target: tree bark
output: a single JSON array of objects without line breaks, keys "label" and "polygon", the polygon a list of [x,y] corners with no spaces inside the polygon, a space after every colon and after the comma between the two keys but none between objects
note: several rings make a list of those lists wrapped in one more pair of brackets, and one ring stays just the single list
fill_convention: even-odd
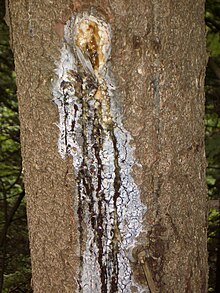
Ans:
[{"label": "tree bark", "polygon": [[[9,1],[9,14],[11,37],[15,60],[20,114],[22,150],[32,264],[34,292],[150,292],[207,292],[206,204],[204,137],[204,80],[206,61],[204,16],[204,1],[177,1],[141,0],[137,2],[128,0],[98,1],[81,0],[75,1],[61,0],[43,1]],[[108,181],[105,168],[111,168],[112,175]],[[129,280],[123,280],[123,273]]]}]

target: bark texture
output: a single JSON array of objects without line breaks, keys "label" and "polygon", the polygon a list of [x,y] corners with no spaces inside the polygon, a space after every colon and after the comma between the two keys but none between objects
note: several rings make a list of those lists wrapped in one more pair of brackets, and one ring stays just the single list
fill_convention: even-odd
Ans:
[{"label": "bark texture", "polygon": [[[143,222],[143,229],[132,252],[135,259],[139,252],[145,252],[145,261],[150,269],[157,291],[163,293],[167,292],[182,293],[207,292],[206,206],[205,164],[204,143],[204,78],[206,61],[204,15],[204,2],[200,0],[195,2],[187,0],[174,1],[144,0],[137,1],[125,0],[81,0],[72,1],[58,0],[46,1],[18,0],[9,2],[9,14],[12,44],[15,58],[21,127],[22,152],[26,191],[34,292],[79,292],[77,280],[80,263],[76,184],[71,157],[63,160],[58,152],[57,143],[59,135],[58,122],[58,111],[52,100],[52,80],[54,76],[55,64],[60,60],[60,50],[63,44],[63,28],[66,21],[75,14],[84,11],[101,14],[112,29],[112,39],[111,68],[116,85],[115,95],[119,104],[125,129],[130,132],[137,162],[133,169],[133,178],[140,191],[142,203],[148,207]],[[131,265],[136,282],[141,284],[148,291],[143,269],[140,263],[134,261]]]}]

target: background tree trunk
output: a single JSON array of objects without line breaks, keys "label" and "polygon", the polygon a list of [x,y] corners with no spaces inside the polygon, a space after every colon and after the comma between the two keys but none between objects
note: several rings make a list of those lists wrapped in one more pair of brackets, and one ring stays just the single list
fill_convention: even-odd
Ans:
[{"label": "background tree trunk", "polygon": [[[132,138],[130,145],[135,149],[132,155],[135,159],[131,174],[135,185],[140,193],[142,204],[147,207],[140,230],[133,242],[133,249],[125,252],[131,260],[129,264],[135,281],[131,285],[130,292],[148,292],[148,286],[144,274],[144,268],[149,267],[158,292],[206,292],[207,286],[206,211],[205,157],[204,152],[204,77],[206,61],[204,20],[204,1],[167,1],[163,3],[158,0],[132,1],[128,0],[76,1],[59,0],[45,1],[9,1],[8,19],[10,23],[11,38],[15,59],[21,126],[22,152],[26,191],[34,292],[78,292],[83,284],[82,275],[85,247],[86,235],[79,231],[79,179],[74,171],[71,156],[62,159],[58,151],[57,143],[59,136],[58,124],[59,120],[57,107],[52,101],[52,80],[56,79],[54,71],[60,60],[60,51],[63,45],[63,29],[71,17],[84,11],[86,15],[101,16],[112,29],[111,72],[116,88],[113,92],[115,104],[119,109],[123,126]],[[104,280],[109,273],[100,266],[100,292],[129,292],[122,289],[120,282],[120,262],[116,249],[112,249],[117,261],[116,271],[112,273],[112,279],[109,283]],[[143,265],[137,261],[140,252],[144,254]],[[87,288],[82,287],[81,292],[99,292]],[[114,190],[120,192],[122,187],[114,185]],[[114,229],[114,234],[121,227],[117,225]],[[114,155],[120,157],[120,152]]]}]

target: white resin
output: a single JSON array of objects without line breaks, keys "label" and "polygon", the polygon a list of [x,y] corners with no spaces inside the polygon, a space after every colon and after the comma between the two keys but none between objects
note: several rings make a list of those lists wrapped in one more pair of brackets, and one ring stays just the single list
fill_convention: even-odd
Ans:
[{"label": "white resin", "polygon": [[[83,209],[83,221],[86,228],[82,237],[86,244],[83,253],[83,262],[80,273],[80,292],[87,293],[104,293],[110,292],[111,280],[113,273],[113,261],[110,256],[112,252],[112,243],[116,240],[118,247],[117,257],[118,269],[117,276],[118,292],[131,292],[131,286],[136,287],[137,292],[149,292],[134,281],[129,260],[127,256],[127,250],[129,246],[135,246],[136,238],[142,230],[142,218],[146,210],[140,199],[140,192],[132,177],[132,169],[135,164],[134,151],[130,144],[131,136],[124,128],[122,123],[121,114],[117,106],[113,83],[108,74],[108,61],[110,53],[110,46],[111,34],[110,27],[103,20],[87,14],[83,14],[69,20],[65,27],[65,42],[62,48],[60,60],[56,70],[57,79],[53,86],[53,96],[59,112],[59,124],[60,134],[58,146],[62,159],[67,155],[72,155],[76,178],[79,174],[84,160],[87,168],[93,172],[94,176],[89,176],[93,189],[89,198],[82,181],[78,182]],[[102,109],[99,122],[102,121],[102,146],[99,151],[101,163],[100,167],[95,153],[94,144],[95,139],[93,135],[95,128],[95,110],[99,103],[92,93],[80,99],[77,95],[76,88],[69,86],[64,90],[61,86],[62,82],[71,83],[68,71],[79,72],[79,62],[88,75],[94,75],[98,82],[104,83],[107,88],[105,95],[100,102]],[[98,69],[94,70],[89,60],[84,56],[82,51],[74,45],[74,36],[79,33],[78,29],[82,21],[86,23],[91,21],[97,23],[101,40],[101,47],[104,57]],[[104,235],[101,239],[103,250],[102,263],[107,266],[106,292],[103,292],[100,276],[100,263],[98,259],[99,251],[97,237],[98,229],[102,229]],[[99,206],[101,205],[104,216],[102,226],[93,229],[91,219],[91,212],[89,208],[92,199],[92,207],[95,218],[100,213]],[[117,196],[116,209],[114,204],[115,188],[115,177],[120,176],[119,196]],[[84,121],[82,99],[88,99],[88,121]],[[100,201],[98,190],[98,170],[101,170],[101,192],[104,200]],[[85,159],[83,144],[85,138],[87,143],[87,154]],[[113,239],[112,232],[115,228],[119,234]],[[108,124],[113,125],[113,132],[109,131]],[[116,141],[117,155],[114,147],[113,136]],[[116,169],[117,163],[119,167],[117,174]]]}]

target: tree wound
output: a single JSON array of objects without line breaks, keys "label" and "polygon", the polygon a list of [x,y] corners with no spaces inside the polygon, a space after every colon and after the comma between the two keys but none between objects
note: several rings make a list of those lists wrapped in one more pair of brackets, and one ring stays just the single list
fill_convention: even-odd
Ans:
[{"label": "tree wound", "polygon": [[78,278],[79,292],[146,292],[146,287],[145,289],[134,281],[129,260],[126,254],[128,247],[135,244],[135,239],[141,231],[142,226],[141,221],[146,208],[141,204],[139,191],[132,177],[131,172],[135,162],[132,149],[129,143],[131,139],[130,134],[123,127],[119,110],[115,101],[115,95],[112,88],[113,83],[107,73],[110,50],[111,31],[109,25],[102,19],[91,15],[83,14],[72,18],[66,24],[64,34],[66,41],[61,51],[61,59],[56,71],[58,77],[53,88],[54,100],[58,107],[60,119],[60,127],[59,150],[62,156],[69,155],[73,156],[73,162],[77,184],[78,202],[77,209],[81,265]]}]

